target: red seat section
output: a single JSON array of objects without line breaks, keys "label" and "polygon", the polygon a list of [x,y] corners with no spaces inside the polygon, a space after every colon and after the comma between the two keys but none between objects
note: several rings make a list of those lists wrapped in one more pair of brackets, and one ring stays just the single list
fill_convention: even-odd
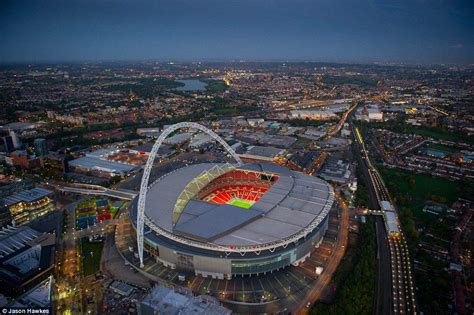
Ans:
[{"label": "red seat section", "polygon": [[251,201],[255,202],[259,200],[267,190],[266,188],[255,187],[251,186],[232,185],[228,185],[217,189],[213,191],[207,196],[203,198],[204,200],[215,203],[220,204],[224,204],[228,203],[231,199],[237,198]]},{"label": "red seat section", "polygon": [[198,195],[198,199],[219,204],[225,204],[235,198],[247,200],[254,202],[258,201],[278,179],[278,175],[270,175],[257,172],[240,170],[233,170],[216,178],[204,187]]}]

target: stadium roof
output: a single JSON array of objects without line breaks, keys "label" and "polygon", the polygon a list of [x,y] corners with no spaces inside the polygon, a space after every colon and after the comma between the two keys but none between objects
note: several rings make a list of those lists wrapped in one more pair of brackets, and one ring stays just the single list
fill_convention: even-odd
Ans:
[{"label": "stadium roof", "polygon": [[238,169],[278,174],[279,178],[265,194],[249,209],[241,208],[227,204],[219,205],[193,199],[188,202],[176,225],[173,227],[173,209],[180,194],[190,181],[200,174],[216,165],[211,163],[193,165],[179,169],[167,175],[151,185],[147,194],[145,214],[157,226],[169,232],[212,243],[223,246],[264,244],[277,241],[295,234],[306,228],[314,221],[323,216],[323,208],[331,204],[329,184],[318,178],[294,171],[272,164],[249,164],[241,166]]},{"label": "stadium roof", "polygon": [[[182,234],[189,237],[201,239],[205,241],[209,241],[238,228],[261,216],[262,212],[258,210],[241,208],[226,204],[223,205],[213,204],[203,201],[191,200],[181,216],[174,230],[175,233]],[[203,212],[193,216],[190,213],[197,210],[204,210]],[[209,222],[213,222],[213,228],[209,228]],[[212,204],[212,208],[208,206]]]}]

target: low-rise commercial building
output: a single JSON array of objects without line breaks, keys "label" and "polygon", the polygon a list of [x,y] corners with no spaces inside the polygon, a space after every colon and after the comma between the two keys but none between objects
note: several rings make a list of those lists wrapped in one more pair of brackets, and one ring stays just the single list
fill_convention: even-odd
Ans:
[{"label": "low-rise commercial building", "polygon": [[81,173],[90,173],[95,176],[109,178],[115,176],[119,176],[123,177],[137,170],[140,163],[130,163],[125,159],[120,161],[120,153],[117,159],[110,157],[121,151],[112,147],[107,149],[103,149],[88,153],[83,157],[70,161],[69,165],[72,170]]},{"label": "low-rise commercial building", "polygon": [[246,153],[240,155],[241,158],[249,160],[266,161],[273,162],[280,155],[285,154],[286,150],[273,147],[263,146],[249,146],[247,149]]},{"label": "low-rise commercial building", "polygon": [[4,206],[7,207],[15,224],[19,225],[27,223],[36,218],[55,210],[55,203],[54,192],[41,188],[32,188],[34,189],[25,190],[15,193],[3,199]]}]

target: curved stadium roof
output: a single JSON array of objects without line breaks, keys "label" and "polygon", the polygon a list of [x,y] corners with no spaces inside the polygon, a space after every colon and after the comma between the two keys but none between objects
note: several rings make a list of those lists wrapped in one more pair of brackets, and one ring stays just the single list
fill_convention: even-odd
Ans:
[{"label": "curved stadium roof", "polygon": [[299,233],[316,221],[322,221],[332,204],[332,188],[324,181],[318,178],[301,173],[292,171],[286,168],[271,164],[246,164],[236,169],[278,174],[279,178],[265,194],[249,209],[242,208],[227,204],[220,205],[192,198],[187,202],[177,222],[173,225],[173,210],[182,192],[193,179],[204,172],[220,164],[206,163],[193,165],[179,169],[161,178],[150,186],[147,195],[145,213],[146,217],[160,228],[170,233],[205,243],[226,247],[235,246],[251,246],[272,243]]}]

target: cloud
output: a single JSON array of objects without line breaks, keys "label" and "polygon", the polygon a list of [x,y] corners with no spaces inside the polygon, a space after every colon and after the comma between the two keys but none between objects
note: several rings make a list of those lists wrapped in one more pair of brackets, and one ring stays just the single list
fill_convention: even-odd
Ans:
[{"label": "cloud", "polygon": [[463,44],[459,43],[457,44],[456,44],[449,46],[453,49],[459,49],[463,48]]}]

